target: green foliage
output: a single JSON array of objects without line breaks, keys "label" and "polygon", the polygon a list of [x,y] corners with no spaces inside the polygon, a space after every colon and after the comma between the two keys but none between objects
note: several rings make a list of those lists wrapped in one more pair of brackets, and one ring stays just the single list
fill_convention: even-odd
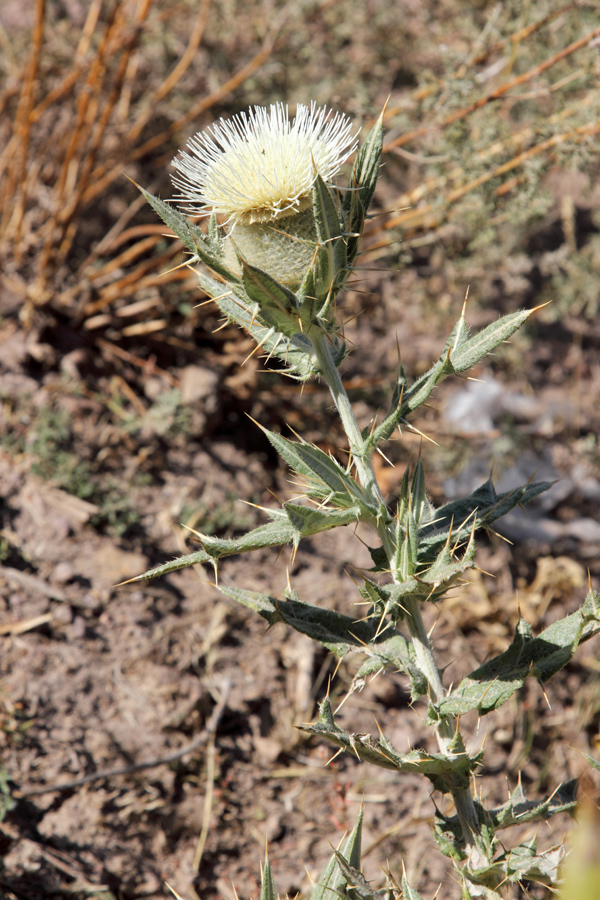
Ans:
[{"label": "green foliage", "polygon": [[[323,871],[316,880],[310,896],[310,900],[327,900],[331,897],[346,897],[350,900],[377,900],[376,895],[353,894],[355,876],[362,878],[358,870],[360,869],[363,810],[361,809],[352,832],[343,839],[338,849],[333,851],[332,857]],[[276,900],[276,889],[271,866],[267,856],[262,872],[260,900]]]},{"label": "green foliage", "polygon": [[516,312],[503,317],[470,338],[464,315],[459,319],[447,341],[440,357],[431,369],[420,377],[409,387],[405,373],[401,365],[392,398],[390,411],[386,417],[367,439],[367,447],[376,447],[381,442],[389,439],[399,424],[407,424],[407,416],[425,403],[429,398],[437,385],[450,375],[459,374],[471,368],[509,338],[531,316],[531,310]]},{"label": "green foliage", "polygon": [[401,884],[403,900],[423,900],[422,896],[415,890],[410,886],[406,878],[406,876],[404,873]]},{"label": "green foliage", "polygon": [[355,162],[348,189],[343,197],[343,209],[347,230],[347,254],[348,264],[352,264],[358,251],[360,237],[364,227],[366,216],[374,194],[379,172],[383,147],[384,130],[382,113],[364,141],[360,149]]},{"label": "green foliage", "polygon": [[92,481],[92,469],[90,463],[81,459],[70,448],[72,441],[71,418],[66,411],[49,405],[42,408],[32,424],[31,431],[33,438],[28,448],[34,459],[32,471],[45,480],[51,481],[57,487],[83,499],[88,499],[94,494],[94,485]]},{"label": "green foliage", "polygon": [[[532,676],[542,685],[570,661],[579,644],[600,632],[600,598],[591,590],[580,609],[533,636],[530,626],[521,618],[510,647],[466,676],[455,689],[445,689],[421,615],[421,604],[441,601],[476,562],[475,533],[548,489],[548,483],[529,483],[499,494],[490,479],[470,494],[436,509],[428,497],[422,462],[405,472],[395,510],[386,507],[373,471],[373,453],[429,399],[437,385],[450,375],[463,374],[506,342],[530,317],[531,309],[511,313],[472,335],[462,314],[433,367],[411,383],[401,365],[393,389],[388,414],[378,426],[361,432],[337,370],[347,352],[338,334],[333,301],[349,275],[378,175],[383,137],[381,117],[359,151],[348,190],[334,192],[317,176],[313,189],[312,206],[317,236],[314,258],[296,292],[240,256],[241,279],[224,267],[219,229],[213,218],[206,236],[167,205],[143,192],[159,214],[193,253],[191,262],[201,261],[226,284],[200,272],[201,287],[215,300],[226,319],[243,327],[267,353],[285,362],[287,374],[302,380],[318,374],[327,382],[351,446],[346,468],[315,444],[263,430],[271,444],[300,481],[304,496],[316,506],[295,499],[265,513],[269,521],[238,537],[226,539],[196,532],[201,549],[155,568],[133,580],[166,574],[189,564],[208,563],[217,571],[218,559],[245,552],[290,544],[293,555],[302,539],[339,526],[364,524],[374,538],[370,576],[365,575],[358,590],[370,609],[359,619],[303,601],[290,587],[281,598],[231,585],[216,585],[223,595],[257,612],[271,627],[281,622],[321,644],[341,659],[352,656],[361,661],[349,691],[361,689],[367,678],[390,667],[407,675],[414,703],[426,697],[428,722],[436,734],[438,750],[398,751],[382,731],[379,736],[348,731],[337,724],[328,698],[321,703],[318,722],[301,726],[304,732],[330,742],[359,760],[399,773],[423,774],[437,791],[452,795],[457,815],[437,816],[433,833],[440,849],[457,867],[465,897],[500,898],[506,885],[528,880],[554,884],[562,850],[538,851],[535,839],[507,848],[496,835],[510,827],[574,810],[575,782],[569,782],[544,799],[528,801],[519,786],[505,805],[487,811],[470,790],[484,753],[468,754],[459,726],[461,716],[474,709],[483,716],[506,702]],[[353,833],[331,859],[310,900],[324,900],[336,895],[353,900],[380,900],[397,895],[399,889],[373,890],[360,871],[360,819]],[[436,100],[447,116],[469,92],[467,77],[454,81],[455,93]],[[261,899],[274,900],[275,883],[267,860],[263,874]],[[403,877],[402,892],[406,900],[421,900]],[[458,117],[445,137],[465,130]]]},{"label": "green foliage", "polygon": [[[475,806],[480,824],[491,837],[491,842],[494,848],[497,843],[494,835],[501,830],[516,825],[545,821],[556,814],[574,812],[577,806],[577,778],[561,785],[548,797],[535,801],[527,800],[520,780],[507,802],[498,808],[487,809],[476,799]],[[458,816],[444,816],[438,810],[434,827],[434,837],[443,854],[455,860],[464,860],[464,837]]]},{"label": "green foliage", "polygon": [[10,782],[11,784],[11,779],[7,771],[4,767],[0,767],[0,822],[2,822],[10,811],[15,808],[16,803],[12,796]]},{"label": "green foliage", "polygon": [[271,522],[256,528],[239,538],[218,538],[208,534],[194,533],[202,544],[202,549],[152,569],[132,580],[137,581],[161,576],[185,567],[202,563],[210,563],[215,569],[219,559],[245,552],[288,544],[296,548],[302,538],[331,528],[356,522],[360,510],[356,507],[351,507],[345,510],[314,510],[289,502],[280,510],[266,510]]},{"label": "green foliage", "polygon": [[275,886],[271,867],[267,856],[263,869],[261,883],[260,900],[276,900]]},{"label": "green foliage", "polygon": [[333,896],[344,896],[345,889],[349,884],[344,867],[349,866],[355,869],[360,868],[363,812],[362,807],[352,832],[342,841],[339,850],[334,852],[326,868],[316,881],[309,900],[328,900]]},{"label": "green foliage", "polygon": [[552,624],[535,638],[531,635],[531,627],[521,618],[510,646],[505,652],[487,662],[464,678],[460,685],[441,702],[437,711],[442,715],[461,715],[475,708],[482,716],[504,704],[528,677],[534,677],[541,685],[559,671],[571,660],[579,644],[600,633],[600,596],[591,589],[582,608],[576,612]]},{"label": "green foliage", "polygon": [[335,459],[322,451],[317,447],[304,441],[293,442],[262,428],[271,443],[293,471],[306,479],[306,495],[312,499],[333,504],[346,509],[356,506],[368,517],[369,511],[367,507],[368,501],[364,493],[351,476],[339,465]]},{"label": "green foliage", "polygon": [[472,884],[495,887],[506,884],[516,883],[520,884],[525,880],[550,886],[556,884],[558,877],[559,867],[564,857],[565,850],[562,846],[537,853],[537,841],[534,837],[531,841],[522,843],[502,853],[491,864],[476,867],[467,866],[462,870],[463,874]]},{"label": "green foliage", "polygon": [[352,651],[367,656],[367,661],[359,670],[355,680],[358,685],[367,675],[383,669],[387,666],[403,671],[410,679],[415,699],[426,691],[425,682],[415,663],[413,649],[407,640],[395,629],[389,625],[382,629],[380,620],[373,618],[358,620],[327,609],[302,602],[294,591],[288,592],[283,600],[257,592],[234,587],[218,586],[219,590],[225,595],[258,613],[271,625],[282,622],[320,643],[341,659]]},{"label": "green foliage", "polygon": [[200,246],[213,264],[217,262],[222,253],[220,247],[214,237],[207,237],[199,227],[193,223],[173,206],[152,195],[141,186],[136,185],[146,200],[152,207],[166,225],[171,229],[194,256],[192,262]]},{"label": "green foliage", "polygon": [[[317,297],[317,304],[311,305],[314,317],[322,322],[327,321],[335,297],[344,284],[348,274],[348,259],[346,239],[343,235],[344,225],[329,189],[321,177],[317,176],[313,190],[313,207],[318,239],[314,262],[301,289],[301,293],[306,300]],[[321,307],[316,306],[321,301]]]},{"label": "green foliage", "polygon": [[366,734],[347,733],[336,725],[329,700],[325,699],[321,705],[318,723],[301,726],[302,730],[307,733],[320,736],[355,756],[359,760],[384,768],[406,773],[421,773],[429,779],[436,790],[445,793],[468,788],[470,777],[479,764],[481,756],[469,757],[465,752],[448,755],[415,750],[403,754],[396,750],[388,739],[382,733],[377,740]]}]

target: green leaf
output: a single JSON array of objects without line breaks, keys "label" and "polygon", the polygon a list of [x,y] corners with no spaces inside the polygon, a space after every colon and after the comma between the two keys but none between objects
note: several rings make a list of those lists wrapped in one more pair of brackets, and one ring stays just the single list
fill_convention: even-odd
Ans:
[{"label": "green leaf", "polygon": [[328,188],[321,176],[317,175],[313,188],[313,205],[318,241],[313,269],[313,290],[320,303],[320,308],[315,311],[317,317],[323,318],[327,316],[334,298],[345,282],[348,272],[346,243],[343,237],[339,214]]},{"label": "green leaf", "polygon": [[[396,620],[402,620],[409,599],[421,602],[435,602],[449,590],[466,570],[475,567],[475,541],[472,531],[467,541],[461,546],[462,554],[457,553],[456,541],[447,540],[433,561],[427,561],[422,567],[416,566],[413,557],[408,555],[415,550],[410,548],[414,539],[412,532],[399,542],[400,554],[398,560],[394,560],[398,577],[403,579],[397,583],[380,585],[366,578],[364,586],[359,589],[364,598],[371,601],[380,615],[390,615]],[[389,569],[386,558],[382,552],[381,561],[385,570]],[[379,560],[379,555],[371,550],[372,558]],[[382,570],[376,565],[375,571]]]},{"label": "green leaf", "polygon": [[421,554],[426,558],[439,551],[440,546],[446,543],[450,534],[453,540],[468,539],[474,528],[490,526],[517,506],[523,506],[532,499],[550,488],[552,484],[547,482],[531,483],[505,492],[501,494],[497,494],[490,478],[469,496],[449,503],[436,510],[431,521],[420,528],[419,546]]},{"label": "green leaf", "polygon": [[219,589],[223,594],[252,609],[264,618],[270,626],[278,622],[282,622],[317,641],[341,657],[352,649],[358,649],[369,655],[375,655],[384,663],[388,662],[388,650],[382,634],[379,638],[381,645],[381,658],[379,654],[377,624],[374,620],[361,621],[324,608],[301,602],[295,592],[289,592],[285,599],[278,599],[262,593],[230,586],[218,585]]},{"label": "green leaf", "polygon": [[294,293],[282,285],[264,271],[242,260],[242,267],[244,287],[249,298],[258,305],[263,312],[267,309],[276,309],[290,316],[294,312],[294,333],[298,331],[298,303]]},{"label": "green leaf", "polygon": [[280,622],[320,643],[340,658],[351,652],[359,652],[368,658],[357,674],[356,681],[381,670],[388,665],[406,674],[410,678],[413,700],[426,693],[427,687],[425,680],[414,661],[414,651],[411,644],[393,627],[380,628],[380,622],[373,618],[359,620],[324,608],[301,602],[295,592],[287,592],[285,599],[280,599],[258,592],[218,584],[218,588],[223,594],[258,613],[271,626]]},{"label": "green leaf", "polygon": [[425,487],[425,476],[422,461],[419,459],[414,471],[410,494],[412,515],[416,525],[420,526],[422,521],[426,521],[431,518],[431,505],[428,500]]},{"label": "green leaf", "polygon": [[558,879],[559,867],[566,853],[564,846],[552,848],[539,854],[537,852],[535,838],[531,841],[522,843],[503,854],[488,865],[476,868],[464,867],[463,872],[467,879],[475,884],[494,886],[507,883],[521,883],[524,879],[547,885],[555,885]]},{"label": "green leaf", "polygon": [[313,347],[309,339],[299,332],[289,336],[261,320],[258,307],[250,302],[246,296],[233,289],[228,290],[226,286],[201,272],[197,272],[201,287],[211,297],[227,319],[247,331],[268,357],[275,356],[287,366],[285,373],[290,377],[305,381],[319,371],[314,355]]},{"label": "green leaf", "polygon": [[471,531],[469,540],[461,557],[457,556],[449,541],[444,546],[431,566],[424,570],[419,571],[416,575],[421,586],[420,594],[423,594],[425,586],[429,592],[431,599],[435,599],[447,591],[466,570],[475,566],[475,543],[473,531]]},{"label": "green leaf", "polygon": [[351,866],[338,851],[333,851],[345,881],[345,890],[338,896],[352,900],[384,900],[388,900],[390,893],[386,890],[373,890],[358,867]]},{"label": "green leaf", "polygon": [[264,867],[262,873],[261,885],[260,900],[276,900],[276,894],[272,871],[268,858],[266,856]]},{"label": "green leaf", "polygon": [[405,874],[403,874],[401,885],[402,889],[402,896],[403,900],[423,900],[421,894],[414,889],[410,887]]},{"label": "green leaf", "polygon": [[454,342],[449,355],[454,372],[458,373],[468,370],[504,342],[518,330],[532,314],[533,310],[521,310],[503,317],[491,324],[471,338],[468,338],[466,326],[462,317],[459,323]]},{"label": "green leaf", "polygon": [[337,852],[335,851],[323,873],[319,876],[311,892],[310,900],[333,900],[338,896],[343,896],[342,892],[347,884],[346,878],[340,868],[339,861],[339,856],[357,870],[360,866],[363,812],[361,807],[354,829],[341,843]]},{"label": "green leaf", "polygon": [[364,598],[372,603],[374,608],[381,617],[391,614],[396,621],[403,619],[404,615],[403,600],[418,590],[419,584],[416,578],[410,578],[405,581],[398,583],[380,585],[365,577],[363,586],[359,587],[359,591]]},{"label": "green leaf", "polygon": [[[313,510],[302,507],[298,504],[286,504],[281,510],[267,510],[271,521],[254,529],[238,538],[225,539],[197,533],[205,552],[214,560],[250,551],[288,544],[297,547],[302,538],[325,530],[357,521],[358,509],[354,507],[344,510]],[[302,515],[301,510],[307,514]]]},{"label": "green leaf", "polygon": [[407,388],[408,380],[401,363],[399,363],[398,370],[398,374],[394,388],[389,412],[385,419],[373,430],[369,429],[363,436],[369,448],[375,448],[381,443],[389,439],[400,422],[404,414],[403,401],[404,392]]},{"label": "green leaf", "polygon": [[296,548],[302,538],[336,527],[357,522],[360,511],[358,507],[351,507],[342,510],[334,509],[313,509],[289,502],[281,510],[266,510],[271,521],[254,529],[238,538],[226,539],[194,532],[202,543],[202,549],[154,568],[130,581],[134,582],[149,578],[157,577],[188,566],[203,563],[210,563],[215,568],[219,559],[246,552],[289,544]]},{"label": "green leaf", "polygon": [[491,822],[495,832],[514,825],[546,820],[556,814],[574,811],[577,805],[577,795],[578,779],[572,779],[562,785],[548,797],[538,801],[527,801],[520,783],[513,793],[509,801],[501,807],[487,811],[486,816]]},{"label": "green leaf", "polygon": [[285,504],[284,509],[288,519],[302,537],[315,534],[336,527],[358,522],[360,510],[357,506],[346,509],[317,509],[304,506],[289,501]]},{"label": "green leaf", "polygon": [[425,775],[432,783],[435,789],[445,793],[457,790],[468,789],[472,773],[478,766],[481,757],[471,758],[465,753],[449,756],[417,750],[403,754],[397,751],[383,734],[378,740],[368,734],[348,733],[335,724],[329,701],[325,700],[322,705],[318,723],[310,725],[299,726],[304,732],[322,737],[364,761],[380,767],[406,773],[419,773]]},{"label": "green leaf", "polygon": [[464,316],[457,322],[437,362],[408,388],[406,378],[401,366],[388,416],[373,431],[369,439],[369,447],[375,447],[384,440],[388,440],[396,427],[406,421],[407,416],[426,402],[437,385],[450,375],[466,371],[495,349],[500,344],[508,339],[527,319],[534,311],[526,310],[510,314],[498,320],[469,339]]},{"label": "green leaf", "polygon": [[[221,262],[222,261],[213,254],[209,253],[203,245],[198,244],[196,248],[196,252],[200,260],[208,267],[227,282],[236,285],[242,285],[242,279]],[[217,296],[223,293],[223,285],[219,285]]]},{"label": "green leaf", "polygon": [[183,568],[198,564],[209,563],[213,563],[212,558],[203,550],[199,550],[189,554],[185,555],[153,568],[140,575],[128,580],[123,584],[133,583],[166,575]]},{"label": "green leaf", "polygon": [[136,185],[144,197],[163,221],[192,253],[196,254],[200,246],[206,256],[218,255],[218,245],[214,244],[202,231],[202,230],[174,207],[154,196],[140,186]]},{"label": "green leaf", "polygon": [[356,256],[367,212],[373,197],[380,169],[384,134],[382,113],[362,144],[354,165],[349,187],[345,193],[342,207],[347,225],[347,248],[348,264],[352,263]]},{"label": "green leaf", "polygon": [[456,689],[439,704],[439,712],[442,716],[461,715],[476,708],[480,715],[484,715],[505,703],[515,691],[522,687],[527,677],[534,677],[541,685],[569,662],[580,643],[600,633],[600,597],[596,592],[590,591],[581,609],[551,625],[533,639],[529,625],[521,618],[510,646],[505,652],[490,660],[467,676]]},{"label": "green leaf", "polygon": [[360,487],[338,462],[315,446],[303,441],[291,441],[260,426],[273,446],[293,470],[309,480],[309,497],[313,492],[323,499],[328,499],[333,492],[337,504],[344,507],[357,506],[361,509],[361,518],[372,518],[375,512],[368,503]]},{"label": "green leaf", "polygon": [[[513,792],[508,802],[499,807],[490,809],[483,806],[476,798],[474,802],[481,827],[493,835],[503,829],[513,826],[545,821],[557,814],[574,812],[577,805],[577,792],[578,780],[574,779],[563,784],[548,797],[535,801],[527,801],[520,783]],[[444,855],[460,861],[466,857],[463,851],[464,837],[458,815],[447,817],[438,812],[435,819],[434,836]],[[498,841],[492,839],[492,850]]]},{"label": "green leaf", "polygon": [[408,676],[411,684],[411,700],[414,701],[427,693],[427,683],[425,678],[415,662],[413,646],[395,629],[389,627],[379,634],[382,643],[370,644],[368,650],[369,660],[363,665],[355,677],[356,681],[370,673],[368,669],[373,672],[381,670],[384,666],[388,665]]}]

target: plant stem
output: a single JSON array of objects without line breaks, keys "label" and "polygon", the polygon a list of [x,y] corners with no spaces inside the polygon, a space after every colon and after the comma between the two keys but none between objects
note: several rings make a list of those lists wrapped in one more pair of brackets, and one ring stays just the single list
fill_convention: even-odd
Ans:
[{"label": "plant stem", "polygon": [[350,451],[358,474],[359,480],[369,500],[376,502],[379,508],[385,510],[385,504],[378,486],[370,459],[365,458],[364,441],[350,402],[344,387],[337,367],[333,359],[328,338],[318,327],[310,337],[321,372],[328,385],[350,445]]},{"label": "plant stem", "polygon": [[[365,451],[365,443],[330,349],[328,338],[321,330],[317,329],[310,336],[321,372],[328,385],[348,439],[353,462],[356,467],[359,480],[368,500],[378,508],[377,529],[392,569],[392,575],[397,583],[398,577],[391,564],[395,553],[394,541],[389,526],[387,509],[378,485],[370,458]],[[405,601],[405,615],[412,641],[418,668],[426,678],[430,700],[437,707],[446,694],[425,627],[417,599],[410,598]],[[489,861],[482,839],[480,826],[472,795],[468,789],[454,788],[452,794],[463,833],[467,852],[474,865]],[[436,725],[436,734],[440,752],[449,757],[465,753],[464,744],[454,717],[444,717]],[[490,889],[489,898],[500,898],[499,894]]]},{"label": "plant stem", "polygon": [[[364,450],[364,441],[347,394],[332,356],[327,336],[321,331],[315,328],[315,333],[310,336],[323,377],[327,382],[350,444],[350,451],[357,469],[359,480],[369,500],[375,501],[384,514],[379,516],[378,529],[388,560],[392,560],[394,553],[394,546],[387,522],[387,510],[376,479],[370,459],[366,457]],[[445,694],[439,671],[435,662],[417,601],[411,598],[406,604],[406,614],[418,664],[428,683],[431,700],[436,704],[442,700]],[[447,745],[454,735],[451,723],[442,722],[444,735],[439,735],[440,749],[447,753]]]}]

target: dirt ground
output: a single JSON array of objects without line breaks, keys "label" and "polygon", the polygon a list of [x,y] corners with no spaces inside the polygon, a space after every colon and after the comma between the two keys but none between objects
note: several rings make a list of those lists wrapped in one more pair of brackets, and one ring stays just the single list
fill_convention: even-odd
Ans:
[{"label": "dirt ground", "polygon": [[[40,181],[25,203],[19,242],[4,232],[0,318],[0,890],[8,900],[75,897],[166,898],[166,882],[185,898],[257,897],[266,841],[280,895],[304,895],[364,803],[364,874],[380,885],[382,864],[428,897],[459,898],[460,889],[431,838],[430,819],[446,801],[421,780],[367,767],[302,734],[295,726],[311,720],[327,691],[341,701],[356,669],[280,625],[265,633],[263,620],[219,595],[208,571],[187,569],[149,583],[118,584],[191,548],[189,528],[231,537],[261,523],[261,510],[294,492],[284,467],[249,416],[273,430],[292,429],[334,452],[343,445],[327,392],[319,383],[301,387],[263,369],[248,339],[221,323],[187,271],[161,282],[158,273],[183,260],[121,174],[99,195],[80,195],[75,219],[49,218],[62,172],[49,140],[60,122],[65,145],[78,108],[66,87],[47,131],[31,132],[30,144],[48,156],[27,176]],[[407,464],[421,453],[434,503],[458,496],[493,475],[500,490],[534,478],[554,482],[552,489],[479,540],[478,570],[462,590],[426,612],[448,684],[507,646],[520,611],[537,630],[578,607],[591,585],[600,589],[600,348],[599,289],[600,181],[595,143],[584,161],[549,157],[538,178],[545,211],[516,225],[499,210],[498,238],[478,247],[466,214],[380,228],[381,215],[370,228],[364,265],[346,296],[346,335],[353,349],[343,374],[362,426],[386,405],[399,347],[409,378],[422,373],[438,356],[470,285],[467,320],[476,329],[513,309],[555,300],[474,375],[479,380],[446,382],[412,422],[432,443],[405,429],[377,470],[381,486],[392,500]],[[406,3],[391,20],[384,4],[311,6],[298,26],[286,23],[265,51],[263,19],[287,8],[204,4],[208,27],[169,116],[162,109],[139,133],[150,140],[191,108],[197,82],[208,95],[257,53],[256,68],[193,121],[201,128],[216,116],[272,99],[338,101],[362,122],[369,122],[388,96],[400,112],[424,65],[434,67],[441,46],[468,48],[455,15],[461,4],[442,3],[435,19],[429,5]],[[462,723],[473,750],[486,742],[479,787],[486,802],[499,804],[521,779],[528,797],[542,797],[585,770],[583,754],[600,752],[600,643],[584,644],[573,662],[541,691],[535,683],[482,723],[468,715]],[[273,549],[223,561],[221,581],[281,596],[288,579],[303,600],[347,611],[358,597],[347,566],[371,565],[361,538],[341,529],[303,543],[294,561]],[[118,84],[133,96],[98,144],[118,160],[121,132],[186,48],[190,5],[158,2],[140,30],[136,80]],[[411,707],[406,678],[390,671],[347,699],[340,722],[354,732],[384,731],[397,747],[432,747],[421,706]],[[36,103],[72,71],[67,49],[84,27],[88,8],[74,2],[48,3]],[[4,74],[4,107],[18,119],[19,90],[36,17],[34,7],[8,2],[0,13],[2,32],[14,42]],[[414,156],[435,154],[437,137],[426,136],[399,157],[387,154],[374,209],[387,217],[424,174]],[[168,196],[167,163],[193,125],[173,129],[160,145],[123,164],[129,176]],[[539,847],[560,843],[570,823],[559,816],[538,831]],[[390,140],[406,129],[400,113],[390,121]],[[513,895],[546,897],[546,890],[530,885]],[[99,4],[99,26],[110,21],[110,8]],[[5,118],[3,138],[20,132]]]}]

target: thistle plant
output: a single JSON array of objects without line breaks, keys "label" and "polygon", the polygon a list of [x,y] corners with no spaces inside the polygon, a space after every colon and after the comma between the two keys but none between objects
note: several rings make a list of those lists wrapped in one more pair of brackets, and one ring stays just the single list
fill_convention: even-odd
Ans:
[{"label": "thistle plant", "polygon": [[[356,143],[348,118],[319,108],[299,106],[294,121],[282,105],[255,108],[194,137],[175,161],[177,201],[186,211],[209,216],[206,232],[170,204],[142,191],[149,203],[189,250],[203,291],[212,298],[227,321],[237,324],[253,338],[268,360],[277,359],[284,374],[302,382],[315,377],[327,383],[349,444],[345,466],[311,442],[263,430],[269,441],[303,484],[303,495],[266,511],[267,522],[239,538],[227,539],[196,533],[201,549],[146,572],[135,580],[154,577],[201,562],[218,571],[219,559],[253,550],[290,545],[294,554],[302,539],[336,527],[361,524],[371,532],[372,569],[363,573],[358,591],[369,612],[359,618],[312,604],[310,597],[299,597],[291,587],[280,597],[217,583],[222,594],[256,611],[271,625],[280,621],[320,643],[340,659],[352,655],[360,661],[352,689],[383,670],[402,671],[409,681],[413,703],[421,709],[437,739],[437,752],[415,749],[402,754],[387,737],[347,732],[338,725],[328,698],[321,703],[318,721],[302,728],[369,764],[404,773],[421,773],[437,792],[452,796],[455,814],[434,816],[434,840],[459,873],[464,897],[498,898],[510,894],[513,884],[531,881],[555,884],[562,850],[538,851],[534,840],[511,847],[504,833],[513,825],[540,820],[576,808],[576,782],[563,783],[548,797],[527,800],[520,786],[503,806],[486,809],[473,788],[474,775],[482,763],[482,752],[468,753],[460,728],[460,716],[475,709],[482,718],[501,706],[532,676],[541,685],[568,663],[580,643],[600,632],[600,597],[591,589],[580,609],[535,635],[522,618],[507,650],[469,673],[454,687],[446,687],[422,618],[425,603],[440,603],[476,564],[475,534],[548,488],[547,483],[532,483],[498,494],[490,478],[469,496],[435,508],[426,491],[424,468],[420,461],[404,475],[398,499],[388,507],[376,480],[372,456],[404,425],[446,377],[465,372],[509,338],[531,315],[527,310],[506,315],[476,334],[470,333],[462,312],[438,359],[426,373],[412,381],[401,366],[389,391],[389,411],[361,430],[339,373],[348,352],[335,303],[352,270],[380,167],[383,138],[382,115],[359,148],[347,189],[340,188],[333,180]],[[405,881],[376,892],[360,873],[360,820],[313,889],[312,900],[337,896],[357,898],[420,897]],[[269,864],[264,868],[262,897],[276,896]]]}]

